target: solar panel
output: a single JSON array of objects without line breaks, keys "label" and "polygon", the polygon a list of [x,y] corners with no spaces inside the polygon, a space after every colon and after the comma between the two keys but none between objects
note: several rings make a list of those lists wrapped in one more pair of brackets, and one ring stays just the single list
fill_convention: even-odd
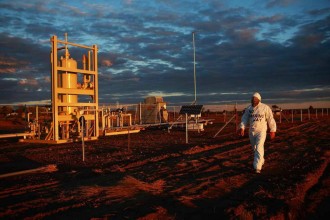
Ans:
[{"label": "solar panel", "polygon": [[201,113],[203,105],[184,105],[186,106],[182,106],[180,111],[179,114],[187,114],[196,115]]}]

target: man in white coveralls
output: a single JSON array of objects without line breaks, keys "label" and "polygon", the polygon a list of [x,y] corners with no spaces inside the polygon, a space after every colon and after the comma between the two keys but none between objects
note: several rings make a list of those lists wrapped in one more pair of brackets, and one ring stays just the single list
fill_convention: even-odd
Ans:
[{"label": "man in white coveralls", "polygon": [[270,129],[270,139],[274,139],[276,130],[276,123],[273,117],[272,111],[268,105],[261,103],[261,97],[259,93],[254,93],[251,99],[251,105],[247,107],[242,117],[241,122],[239,128],[239,134],[244,137],[244,131],[249,123],[249,134],[250,142],[252,146],[254,153],[254,159],[253,166],[256,173],[260,173],[264,162],[264,143],[266,139],[267,131],[267,123]]}]

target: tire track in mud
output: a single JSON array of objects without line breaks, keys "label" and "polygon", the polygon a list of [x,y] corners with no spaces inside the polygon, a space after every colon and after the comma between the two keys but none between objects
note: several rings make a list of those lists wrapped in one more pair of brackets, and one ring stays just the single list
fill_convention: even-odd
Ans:
[{"label": "tire track in mud", "polygon": [[[192,147],[178,154],[170,155],[161,155],[145,160],[140,163],[127,164],[125,168],[125,172],[129,173],[139,179],[143,179],[149,182],[164,181],[164,191],[161,195],[166,195],[167,200],[176,205],[176,207],[161,203],[156,204],[164,208],[172,213],[179,213],[179,208],[188,207],[189,212],[195,213],[204,209],[207,214],[215,213],[223,215],[228,214],[235,215],[236,209],[228,208],[228,204],[236,204],[238,208],[248,213],[245,209],[249,207],[247,200],[252,200],[256,206],[255,200],[262,200],[266,203],[274,203],[279,206],[278,210],[261,210],[258,215],[267,215],[271,212],[273,216],[283,216],[284,210],[290,210],[290,205],[287,204],[288,199],[277,198],[275,193],[270,192],[272,187],[276,187],[276,179],[272,179],[270,175],[265,177],[269,178],[258,182],[258,177],[251,175],[250,170],[245,168],[252,158],[252,153],[249,144],[247,140],[240,140],[233,143],[227,143],[202,147],[198,146]],[[218,205],[204,207],[200,203],[209,203],[204,200],[218,199],[219,197],[227,200],[227,202],[217,201]],[[306,125],[299,127],[303,133],[304,132],[315,129],[317,125],[312,126]],[[285,136],[282,138],[296,138],[293,136]],[[223,213],[218,210],[226,210],[227,213]],[[260,184],[258,188],[254,188],[256,184]],[[234,214],[230,212],[234,209]],[[283,156],[279,153],[278,157]],[[211,211],[209,207],[213,207]],[[254,183],[257,179],[257,183]],[[257,199],[252,198],[257,197]]]},{"label": "tire track in mud", "polygon": [[[272,142],[270,148],[265,150],[269,152],[265,168],[270,170],[270,173],[265,176],[270,180],[267,185],[263,184],[261,190],[255,190],[254,195],[262,196],[261,198],[244,201],[239,205],[228,210],[234,217],[242,213],[247,216],[254,217],[258,216],[263,217],[287,218],[300,219],[305,216],[304,203],[307,194],[317,185],[321,184],[319,181],[326,171],[326,169],[329,165],[329,147],[329,141],[324,142],[321,146],[318,139],[314,135],[321,135],[321,138],[329,137],[329,131],[328,124],[308,123],[291,128],[289,133],[285,131],[280,132],[278,140]],[[277,209],[271,210],[260,207],[260,199],[264,202],[261,204],[267,204],[267,201],[275,198],[279,199],[273,205],[281,204]],[[255,210],[259,208],[259,213],[254,213],[250,210]],[[311,211],[308,213],[312,217],[315,213]],[[267,161],[272,165],[269,168]]]},{"label": "tire track in mud", "polygon": [[[246,167],[252,166],[251,158],[252,152],[248,139],[244,138],[239,140],[226,142],[221,144],[206,146],[194,146],[179,153],[158,155],[145,160],[127,164],[122,168],[123,172],[133,176],[138,179],[142,179],[149,183],[152,182],[163,181],[164,185],[162,196],[164,196],[173,203],[182,208],[182,205],[190,207],[195,207],[194,202],[206,199],[219,197],[228,194],[233,190],[242,186],[248,181],[252,170]],[[176,210],[175,206],[171,208]]]},{"label": "tire track in mud", "polygon": [[[304,159],[294,161],[292,174],[297,169],[305,171],[299,175],[295,188],[293,188],[293,194],[291,195],[288,203],[292,213],[292,217],[302,218],[311,215],[316,214],[316,216],[322,216],[322,212],[317,214],[314,208],[306,209],[306,207],[313,207],[315,201],[311,202],[308,201],[308,196],[313,194],[318,185],[322,185],[324,181],[329,180],[329,176],[326,172],[329,170],[330,152],[330,130],[328,124],[319,122],[320,123],[311,123],[310,126],[303,127],[299,132],[302,137],[309,137],[304,139],[306,140],[305,147],[300,149],[301,153],[296,156]],[[330,211],[324,211],[328,208],[321,208],[323,214]],[[298,142],[295,146],[303,142]],[[330,186],[323,185],[328,188]],[[329,196],[328,192],[325,196]],[[330,208],[328,204],[326,207]]]},{"label": "tire track in mud", "polygon": [[[266,157],[265,172],[260,175],[253,174],[251,169],[253,157],[248,138],[232,140],[217,144],[206,144],[186,147],[181,150],[155,151],[150,154],[146,153],[131,159],[118,160],[118,164],[111,163],[110,166],[60,169],[59,173],[44,178],[36,176],[29,177],[26,182],[9,188],[3,185],[4,193],[0,194],[0,198],[6,200],[6,210],[0,210],[0,217],[22,217],[41,218],[49,216],[53,218],[59,218],[67,216],[85,218],[113,216],[115,218],[125,218],[136,219],[161,210],[167,218],[183,219],[189,217],[199,218],[224,216],[234,218],[238,216],[263,217],[287,217],[297,215],[305,206],[313,210],[312,203],[303,203],[305,198],[313,198],[312,189],[319,184],[327,169],[329,161],[325,162],[323,158],[330,158],[322,150],[323,146],[312,146],[317,143],[316,139],[306,140],[306,133],[313,136],[321,132],[330,132],[326,125],[320,125],[313,123],[307,123],[290,129],[290,135],[284,130],[279,130],[277,139],[273,141],[266,141]],[[285,154],[289,157],[290,162],[286,161]],[[18,193],[12,198],[12,193]],[[53,182],[48,181],[53,178]]]},{"label": "tire track in mud", "polygon": [[307,220],[312,218],[316,219],[326,219],[329,214],[329,208],[330,200],[329,202],[330,194],[330,169],[329,162],[322,176],[319,179],[318,183],[317,183],[308,190],[306,194],[305,200],[300,211],[301,215],[298,217],[305,216]]},{"label": "tire track in mud", "polygon": [[[29,213],[33,212],[32,209],[35,211],[36,210],[44,208],[47,204],[54,202],[54,196],[58,192],[58,188],[60,185],[58,181],[49,181],[48,179],[43,181],[38,179],[37,183],[31,184],[29,180],[33,178],[28,178],[25,184],[16,185],[7,187],[1,186],[0,198],[2,202],[2,205],[0,209],[0,218],[7,218],[9,217],[14,219],[21,218],[18,216],[23,216],[27,217]],[[11,179],[15,180],[17,177],[12,177],[7,180],[2,180],[4,184]]]},{"label": "tire track in mud", "polygon": [[[173,190],[169,189],[166,193],[177,195],[177,200],[181,201],[185,205],[194,207],[194,201],[198,202],[200,200],[211,197],[206,197],[212,193],[213,197],[224,196],[231,193],[232,190],[238,189],[244,185],[249,185],[250,175],[237,173],[235,174],[231,171],[226,172],[220,169],[221,166],[212,164],[215,160],[214,158],[226,158],[233,159],[230,155],[230,151],[234,153],[239,152],[236,156],[238,160],[244,159],[249,161],[251,151],[249,145],[238,146],[242,141],[238,141],[235,148],[219,153],[217,153],[215,149],[227,147],[227,143],[214,148],[211,145],[206,151],[197,146],[190,149],[183,155],[188,155],[188,157],[181,157],[173,162],[165,162],[166,166],[155,173],[150,175],[155,179],[160,178],[165,178],[166,184],[171,186]],[[275,199],[276,194],[267,192],[269,190],[267,184],[273,187],[277,179],[270,179],[271,182],[263,183],[261,189],[253,189],[253,194],[249,194],[249,197],[253,197],[253,195],[262,195],[263,199],[276,201],[283,206],[280,211],[274,211],[273,216],[281,216],[280,212],[283,212],[282,208],[291,210],[289,200],[293,198],[285,198],[288,195],[282,195],[284,199]],[[309,188],[317,183],[317,181],[309,184],[303,182],[310,177],[304,177],[301,184],[295,188],[291,188],[288,192],[293,194],[299,191],[305,195]],[[316,130],[315,134],[320,129],[324,129],[317,125],[309,123],[293,128],[290,130],[299,129],[298,134],[300,134]],[[300,144],[309,144],[309,141],[299,140],[299,144],[294,144],[297,140],[296,134],[287,135],[283,131],[281,139],[291,140],[290,147],[296,147]],[[324,173],[324,164],[319,167],[321,176]],[[155,167],[148,168],[144,163],[143,166],[147,170],[153,170]],[[208,170],[216,172],[216,174],[206,174]],[[230,164],[232,170],[235,165],[232,161]],[[265,212],[270,212],[270,210],[263,210],[261,216]],[[239,208],[244,210],[244,206],[239,205]],[[236,178],[236,184],[231,188],[229,187],[234,184]],[[284,157],[280,154],[277,154],[277,157]],[[240,204],[245,204],[243,199]],[[270,160],[271,164],[276,160]],[[305,189],[303,185],[309,185]],[[302,204],[294,204],[299,207]],[[191,155],[187,154],[187,152],[192,152]],[[174,166],[168,167],[169,163]],[[271,158],[274,156],[270,154],[269,157]],[[197,153],[192,153],[195,149]],[[166,173],[169,177],[164,177]],[[309,152],[302,151],[305,154]],[[233,193],[237,195],[241,193]],[[218,192],[222,189],[221,193]],[[297,211],[292,212],[297,213]]]},{"label": "tire track in mud", "polygon": [[[70,209],[81,209],[78,201],[85,201],[85,207],[93,206],[98,207],[104,204],[112,206],[116,202],[124,206],[130,200],[142,193],[145,197],[153,199],[156,197],[166,197],[165,201],[171,201],[175,204],[188,205],[194,200],[204,198],[212,198],[218,195],[226,193],[234,181],[240,181],[234,179],[241,178],[231,175],[227,168],[220,172],[219,165],[210,163],[224,157],[223,154],[234,155],[233,160],[237,159],[236,153],[240,149],[236,149],[236,145],[242,144],[243,148],[250,149],[245,140],[240,140],[233,143],[229,142],[224,144],[207,147],[193,147],[178,154],[174,154],[169,157],[165,155],[160,155],[149,159],[147,163],[135,164],[137,163],[127,164],[122,178],[118,182],[103,186],[97,185],[102,181],[98,180],[93,187],[86,183],[80,183],[78,186],[73,183],[67,183],[62,196],[55,197],[53,203],[56,210],[69,211]],[[43,207],[38,211],[39,215],[49,216],[51,213],[41,211],[47,207]],[[181,169],[175,169],[178,165],[180,168],[180,163],[188,163]],[[133,209],[141,209],[138,204],[131,205]],[[62,200],[63,205],[56,208],[56,203]],[[155,169],[155,164],[160,166],[159,175]],[[223,176],[227,176],[230,180],[223,180]],[[113,213],[115,210],[108,209],[108,213]],[[52,211],[52,216],[58,216],[54,211]],[[168,207],[163,204],[158,204],[162,207]],[[154,190],[162,192],[154,194]],[[176,208],[170,206],[169,210]],[[147,181],[140,180],[145,178]],[[107,177],[107,172],[104,173]],[[94,177],[99,179],[99,176]],[[101,171],[101,178],[103,175]],[[225,162],[223,163],[228,166]]]},{"label": "tire track in mud", "polygon": [[[235,159],[235,157],[240,158],[246,152],[239,148],[241,144],[246,148],[250,148],[246,144],[246,140],[238,140],[240,141],[227,142],[223,144],[206,146],[203,147],[197,146],[192,147],[179,153],[165,154],[158,155],[156,156],[122,166],[123,170],[131,172],[138,172],[141,170],[147,171],[149,177],[156,179],[170,174],[175,175],[178,173],[189,173],[191,172],[195,174],[199,172],[201,173],[209,169],[211,170],[213,165],[221,165],[226,164],[223,159],[226,154],[228,155],[233,154],[232,156],[227,156],[227,159]],[[157,165],[159,169],[155,169]]]}]

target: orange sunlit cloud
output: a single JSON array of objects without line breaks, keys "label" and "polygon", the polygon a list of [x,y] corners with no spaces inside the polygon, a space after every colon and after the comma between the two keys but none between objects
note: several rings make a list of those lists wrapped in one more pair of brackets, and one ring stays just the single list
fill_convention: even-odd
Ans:
[{"label": "orange sunlit cloud", "polygon": [[1,56],[0,57],[0,74],[5,74],[5,73],[9,74],[16,73],[18,71],[18,67],[20,67],[27,64],[27,62],[23,61],[18,61],[17,59],[13,58],[9,58]]},{"label": "orange sunlit cloud", "polygon": [[20,85],[35,86],[39,85],[38,84],[38,81],[35,79],[22,79],[17,83]]},{"label": "orange sunlit cloud", "polygon": [[112,61],[110,60],[105,59],[101,61],[101,64],[104,66],[109,67],[113,65]]},{"label": "orange sunlit cloud", "polygon": [[244,29],[242,30],[238,30],[237,32],[240,39],[248,41],[249,40],[255,39],[254,38],[255,34],[257,33],[257,29]]}]

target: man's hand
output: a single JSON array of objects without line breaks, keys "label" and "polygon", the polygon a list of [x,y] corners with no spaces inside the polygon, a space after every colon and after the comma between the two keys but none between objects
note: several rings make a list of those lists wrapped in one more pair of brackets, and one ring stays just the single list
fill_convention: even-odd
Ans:
[{"label": "man's hand", "polygon": [[239,128],[237,132],[239,136],[244,137],[244,129],[240,128],[240,130]]},{"label": "man's hand", "polygon": [[270,140],[273,140],[275,137],[275,132],[270,132]]}]

